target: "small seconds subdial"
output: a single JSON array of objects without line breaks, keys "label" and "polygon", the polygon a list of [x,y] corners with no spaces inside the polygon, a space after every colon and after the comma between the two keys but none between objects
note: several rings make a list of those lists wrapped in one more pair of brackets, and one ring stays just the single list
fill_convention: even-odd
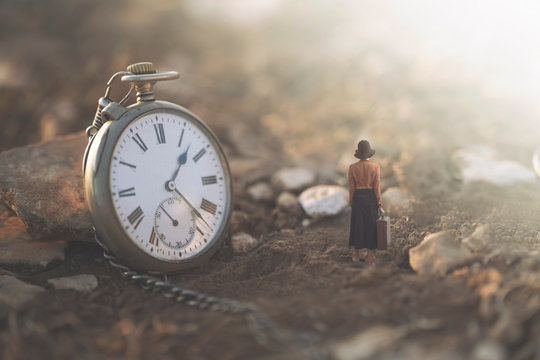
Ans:
[{"label": "small seconds subdial", "polygon": [[195,234],[196,226],[195,217],[190,207],[183,201],[179,198],[168,198],[160,203],[155,213],[154,222],[154,227],[157,238],[168,247],[172,249],[181,249],[190,244]]}]

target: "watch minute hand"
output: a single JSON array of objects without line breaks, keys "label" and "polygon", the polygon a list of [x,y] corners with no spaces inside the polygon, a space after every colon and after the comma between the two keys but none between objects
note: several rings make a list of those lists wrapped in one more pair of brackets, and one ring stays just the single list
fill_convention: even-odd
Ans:
[{"label": "watch minute hand", "polygon": [[210,225],[206,222],[200,213],[191,203],[178,189],[174,188],[174,191],[178,193],[182,198],[191,208],[193,212],[198,218],[202,220],[209,229],[211,229]]}]

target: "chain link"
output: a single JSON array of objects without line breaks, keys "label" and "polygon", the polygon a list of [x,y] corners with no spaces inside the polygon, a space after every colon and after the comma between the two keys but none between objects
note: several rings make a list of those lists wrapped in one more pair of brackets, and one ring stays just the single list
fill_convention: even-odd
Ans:
[{"label": "chain link", "polygon": [[263,346],[270,348],[279,348],[285,346],[295,345],[305,347],[307,338],[304,336],[297,337],[289,334],[281,329],[258,309],[256,305],[249,303],[240,302],[232,299],[212,296],[183,288],[165,280],[148,274],[142,274],[122,264],[115,256],[111,254],[107,246],[100,241],[97,231],[94,230],[94,237],[97,243],[102,247],[104,258],[114,267],[118,269],[123,276],[142,288],[147,291],[152,291],[172,300],[179,303],[205,310],[224,313],[241,314],[245,316],[248,322],[249,327],[256,341]]},{"label": "chain link", "polygon": [[172,299],[176,302],[206,310],[227,313],[245,313],[258,311],[255,305],[247,303],[242,303],[238,301],[226,298],[221,298],[186,289],[158,277],[147,274],[140,273],[119,262],[119,261],[100,240],[96,231],[94,231],[96,241],[103,249],[103,254],[112,266],[118,269],[122,275],[145,290],[162,294],[164,297]]}]

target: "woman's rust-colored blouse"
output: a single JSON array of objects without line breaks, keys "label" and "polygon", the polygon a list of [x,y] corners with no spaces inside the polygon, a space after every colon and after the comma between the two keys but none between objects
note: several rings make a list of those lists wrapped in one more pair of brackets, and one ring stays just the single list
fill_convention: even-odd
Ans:
[{"label": "woman's rust-colored blouse", "polygon": [[352,206],[352,200],[355,189],[373,189],[376,196],[379,207],[382,207],[380,184],[380,169],[378,165],[367,160],[361,160],[349,166],[348,176],[349,190],[349,202]]}]

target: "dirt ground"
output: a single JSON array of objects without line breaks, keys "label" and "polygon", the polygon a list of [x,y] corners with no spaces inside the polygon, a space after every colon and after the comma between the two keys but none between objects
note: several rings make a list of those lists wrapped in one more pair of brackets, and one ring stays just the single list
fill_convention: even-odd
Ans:
[{"label": "dirt ground", "polygon": [[[115,358],[212,359],[280,359],[331,358],[331,350],[336,343],[375,325],[404,326],[409,328],[405,337],[385,350],[384,354],[407,354],[413,345],[422,349],[421,353],[432,358],[451,352],[446,358],[468,358],[477,341],[490,331],[498,317],[481,314],[481,287],[490,282],[490,274],[502,277],[501,283],[510,283],[521,277],[523,258],[507,263],[503,257],[491,259],[487,266],[464,268],[447,277],[415,274],[408,265],[407,249],[419,241],[426,232],[448,229],[470,233],[479,218],[455,209],[424,225],[416,223],[414,214],[393,218],[392,232],[396,243],[391,250],[378,252],[376,267],[352,263],[347,245],[349,212],[306,227],[265,232],[263,244],[248,255],[234,255],[228,242],[207,265],[190,272],[169,278],[173,283],[204,293],[256,304],[278,330],[263,332],[270,340],[261,342],[258,328],[244,315],[215,313],[177,304],[154,293],[144,291],[124,278],[103,259],[101,249],[94,243],[78,242],[70,243],[65,261],[52,269],[38,273],[15,272],[20,279],[49,289],[18,312],[3,313],[1,340],[3,359]],[[99,287],[88,295],[71,291],[53,291],[46,279],[81,273],[95,274],[99,280]],[[538,340],[538,310],[523,321],[524,327],[516,343],[509,343],[509,350],[518,350]],[[498,234],[502,237],[534,224],[532,216],[527,220],[520,216],[525,222],[517,226],[499,223]],[[271,218],[269,208],[259,207],[259,214]],[[516,303],[529,300],[517,294]],[[528,271],[539,273],[538,263]],[[244,203],[241,199],[236,206],[241,210]],[[499,215],[491,215],[494,225]]]},{"label": "dirt ground", "polygon": [[[58,135],[87,127],[108,76],[132,61],[146,56],[151,48],[167,66],[183,63],[187,74],[183,86],[165,86],[164,97],[184,105],[202,117],[217,134],[230,158],[256,158],[266,168],[247,179],[236,179],[234,210],[250,214],[237,228],[263,240],[260,246],[247,254],[235,254],[228,240],[207,265],[167,279],[185,288],[256,305],[269,322],[255,321],[249,316],[206,311],[177,303],[130,283],[103,258],[101,249],[94,242],[69,242],[65,261],[41,272],[28,272],[16,267],[3,267],[0,272],[47,289],[19,311],[0,310],[0,358],[10,359],[334,359],[340,343],[377,325],[405,331],[387,346],[377,348],[371,358],[392,359],[473,359],[479,343],[489,339],[496,342],[502,359],[540,359],[539,242],[540,189],[538,183],[509,187],[463,182],[451,157],[455,150],[471,144],[494,145],[506,158],[528,164],[538,137],[525,120],[535,117],[519,104],[503,101],[476,84],[419,80],[415,75],[418,69],[387,52],[366,46],[346,58],[324,53],[324,46],[330,39],[320,38],[320,48],[304,41],[302,28],[312,29],[309,40],[321,35],[310,22],[298,24],[294,13],[289,17],[277,16],[251,31],[193,16],[170,1],[140,16],[141,4],[118,3],[134,18],[113,23],[114,36],[107,38],[109,29],[95,25],[109,22],[112,12],[101,16],[100,8],[87,1],[78,17],[69,17],[69,23],[51,24],[57,10],[72,11],[72,7],[56,0],[50,8],[33,2],[23,5],[4,1],[2,53],[17,41],[32,41],[18,48],[5,63],[15,73],[25,70],[25,79],[37,74],[58,74],[53,82],[26,84],[4,87],[0,107],[3,125],[2,150],[48,138],[46,113],[52,116]],[[409,191],[416,200],[407,212],[391,212],[393,245],[388,251],[378,251],[376,267],[353,263],[347,247],[350,211],[303,226],[304,215],[277,210],[274,201],[256,202],[249,197],[245,187],[259,180],[268,181],[273,169],[299,163],[319,170],[319,183],[344,183],[345,174],[338,164],[344,153],[352,153],[359,136],[369,137],[379,151],[373,160],[381,165],[383,190],[395,185]],[[480,223],[491,225],[495,252],[478,255],[476,262],[444,276],[418,275],[409,266],[408,250],[430,233],[450,229],[462,238],[470,235]],[[96,274],[100,284],[90,294],[53,289],[46,279],[77,274]],[[175,32],[168,42],[158,36],[176,29],[169,21],[137,38],[128,35],[172,11],[194,32]],[[66,123],[51,105],[61,99],[74,106]],[[285,26],[292,36],[265,42],[276,26]],[[369,66],[372,53],[388,70],[382,75],[374,75]],[[13,19],[23,16],[37,21],[16,27]],[[46,62],[37,61],[41,50],[50,56]],[[72,47],[92,34],[87,46]],[[72,54],[55,63],[54,54]],[[62,33],[69,24],[74,28],[69,37]],[[341,21],[329,15],[324,21]],[[57,86],[72,79],[70,86]]]}]

